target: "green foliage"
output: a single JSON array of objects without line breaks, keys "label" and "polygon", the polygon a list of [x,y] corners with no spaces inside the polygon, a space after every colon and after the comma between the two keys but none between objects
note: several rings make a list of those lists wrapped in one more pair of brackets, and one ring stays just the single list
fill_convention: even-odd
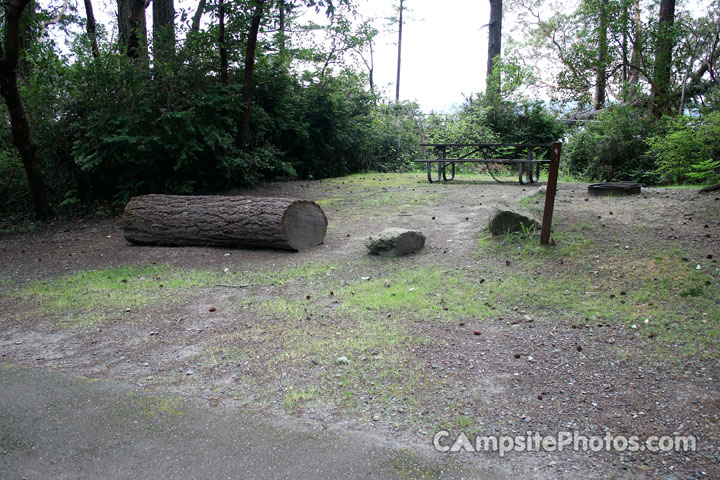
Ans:
[{"label": "green foliage", "polygon": [[648,138],[647,142],[650,147],[650,153],[655,159],[657,168],[655,172],[659,175],[661,181],[665,183],[712,183],[720,181],[720,110],[698,117],[690,117],[682,116],[664,119],[664,125],[656,135]]},{"label": "green foliage", "polygon": [[[508,100],[497,100],[489,101],[485,99],[487,110],[485,126],[497,135],[500,142],[505,143],[548,143],[559,140],[564,132],[564,127],[553,114],[549,113],[541,101],[520,100],[516,102]],[[483,99],[476,99],[482,103]]]},{"label": "green foliage", "polygon": [[18,213],[26,211],[29,206],[27,203],[26,198],[28,187],[24,170],[16,150],[8,138],[7,140],[0,143],[0,215],[8,215],[14,212]]},{"label": "green foliage", "polygon": [[430,141],[440,143],[549,143],[562,137],[564,128],[554,115],[548,112],[541,101],[514,101],[491,98],[478,94],[467,99],[458,113],[443,120],[436,116],[430,116],[427,121],[428,136]]},{"label": "green foliage", "polygon": [[71,127],[72,159],[77,167],[78,186],[88,198],[100,197],[112,193],[117,203],[123,203],[132,195],[151,192],[184,193],[214,190],[236,184],[257,181],[264,174],[289,170],[272,149],[262,148],[249,153],[236,147],[235,134],[241,121],[240,89],[234,85],[225,89],[207,78],[202,69],[172,64],[150,70],[120,55],[106,55],[97,61],[79,62],[74,66],[66,113]]},{"label": "green foliage", "polygon": [[630,106],[615,105],[599,111],[594,121],[587,122],[573,133],[563,153],[564,160],[568,165],[571,173],[589,180],[620,180],[653,181],[651,173],[654,169],[652,160],[647,154],[647,146],[645,140],[651,131],[651,122],[646,113]]},{"label": "green foliage", "polygon": [[422,138],[422,122],[418,104],[411,102],[381,103],[372,114],[372,136],[373,140],[370,152],[370,162],[367,169],[390,172],[402,172],[411,170],[414,166],[410,161],[421,157],[419,144],[426,140]]}]

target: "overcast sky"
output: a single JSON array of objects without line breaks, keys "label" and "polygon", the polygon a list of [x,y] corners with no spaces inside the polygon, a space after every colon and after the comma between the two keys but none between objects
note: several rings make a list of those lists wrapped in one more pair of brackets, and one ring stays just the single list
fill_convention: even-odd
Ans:
[{"label": "overcast sky", "polygon": [[[487,27],[483,28],[489,20],[489,2],[485,0],[405,0],[406,11],[404,15],[403,46],[400,91],[401,100],[417,100],[423,111],[447,112],[462,103],[465,95],[484,90],[487,58]],[[397,26],[392,27],[393,33],[384,33],[380,27],[386,21],[380,20],[376,26],[381,32],[376,41],[375,70],[376,85],[383,88],[387,96],[394,99],[397,55]],[[392,7],[398,0],[358,0],[360,11],[367,17],[373,16],[381,19],[396,15]]]}]

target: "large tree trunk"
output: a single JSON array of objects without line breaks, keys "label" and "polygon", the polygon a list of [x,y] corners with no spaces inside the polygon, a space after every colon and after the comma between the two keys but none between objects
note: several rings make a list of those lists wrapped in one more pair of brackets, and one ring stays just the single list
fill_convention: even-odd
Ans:
[{"label": "large tree trunk", "polygon": [[145,14],[145,0],[117,0],[118,10],[118,24],[120,45],[128,56],[132,58],[139,58],[143,49],[147,44],[147,30]]},{"label": "large tree trunk", "polygon": [[153,46],[155,54],[155,58],[168,58],[174,54],[175,44],[174,17],[175,17],[174,0],[152,0],[153,24]]},{"label": "large tree trunk", "polygon": [[[18,37],[19,52],[27,51],[30,47],[37,39],[39,32],[37,27],[38,23],[37,14],[38,5],[36,0],[29,0],[23,11],[20,19]],[[20,55],[16,69],[18,77],[22,79],[28,77],[31,71],[32,66],[26,55]]]},{"label": "large tree trunk", "polygon": [[285,198],[201,196],[146,195],[132,198],[125,208],[123,220],[125,237],[131,243],[149,245],[183,246],[200,245],[230,247],[267,247],[302,251],[322,243],[326,234],[327,220],[321,208],[312,201]]},{"label": "large tree trunk", "polygon": [[88,36],[91,42],[91,46],[92,52],[94,58],[99,58],[100,55],[97,40],[97,32],[96,23],[93,10],[92,1],[90,0],[84,0],[84,4],[86,13],[87,24],[86,28]]},{"label": "large tree trunk", "polygon": [[255,8],[251,19],[251,23],[247,41],[244,67],[244,71],[242,95],[242,100],[244,104],[242,132],[242,142],[245,147],[249,147],[252,143],[251,116],[251,107],[255,58],[259,28],[262,17],[265,0],[255,0],[254,4]]},{"label": "large tree trunk", "polygon": [[669,103],[670,86],[672,62],[672,51],[674,43],[672,28],[674,22],[675,4],[675,0],[661,0],[659,14],[659,19],[655,55],[655,65],[653,74],[652,97],[652,114],[658,118],[664,114],[670,112]]},{"label": "large tree trunk", "polygon": [[19,29],[20,17],[29,0],[12,0],[6,4],[4,49],[0,49],[0,93],[3,97],[8,108],[11,126],[13,143],[19,151],[28,181],[35,216],[39,219],[46,219],[53,214],[46,196],[45,186],[39,163],[36,157],[36,150],[32,140],[26,114],[19,94],[17,82],[17,69],[19,54]]},{"label": "large tree trunk", "polygon": [[495,66],[498,64],[501,57],[502,41],[502,8],[503,10],[502,0],[490,0],[490,17],[488,39],[488,52],[486,82],[486,96],[491,97],[500,93],[501,87],[499,73],[494,75]]}]

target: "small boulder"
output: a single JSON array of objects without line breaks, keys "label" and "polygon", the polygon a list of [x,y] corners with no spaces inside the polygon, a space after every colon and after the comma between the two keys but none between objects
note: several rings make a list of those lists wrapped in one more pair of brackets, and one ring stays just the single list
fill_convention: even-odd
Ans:
[{"label": "small boulder", "polygon": [[371,253],[377,254],[386,257],[396,257],[403,256],[416,251],[420,249],[424,246],[426,238],[420,231],[397,228],[388,228],[375,237],[369,237],[365,244]]},{"label": "small boulder", "polygon": [[533,227],[535,231],[541,230],[541,223],[535,219],[532,213],[525,208],[518,204],[505,201],[500,201],[494,208],[490,215],[489,228],[492,235],[504,235],[517,232],[522,233]]}]

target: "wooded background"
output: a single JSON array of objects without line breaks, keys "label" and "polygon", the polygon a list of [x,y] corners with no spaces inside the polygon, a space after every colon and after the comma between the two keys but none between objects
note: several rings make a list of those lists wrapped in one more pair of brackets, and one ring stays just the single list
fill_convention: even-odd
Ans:
[{"label": "wooded background", "polygon": [[[398,0],[385,27],[397,31],[397,78],[394,99],[385,98],[373,82],[376,24],[357,14],[355,0],[199,0],[193,9],[177,8],[172,0],[116,0],[115,22],[97,22],[91,0],[46,2],[12,0],[4,4],[1,21],[0,90],[6,104],[0,136],[0,200],[4,216],[47,218],[55,211],[96,208],[107,211],[124,206],[130,196],[146,193],[211,193],[276,177],[323,178],[364,170],[403,171],[411,168],[410,160],[421,156],[420,142],[545,142],[564,139],[564,172],[590,180],[635,180],[650,183],[709,183],[720,180],[720,117],[717,61],[720,54],[720,5],[718,0],[676,5],[674,0],[582,0],[578,3],[547,0],[490,0],[490,18],[478,20],[478,28],[489,28],[489,45],[446,46],[488,52],[487,80],[478,79],[477,92],[451,115],[423,114],[417,103],[401,101],[402,27],[413,0]],[[323,27],[301,18],[306,11],[318,11],[328,20]],[[509,17],[518,30],[504,33]],[[428,68],[436,68],[437,59],[428,58]]]}]

